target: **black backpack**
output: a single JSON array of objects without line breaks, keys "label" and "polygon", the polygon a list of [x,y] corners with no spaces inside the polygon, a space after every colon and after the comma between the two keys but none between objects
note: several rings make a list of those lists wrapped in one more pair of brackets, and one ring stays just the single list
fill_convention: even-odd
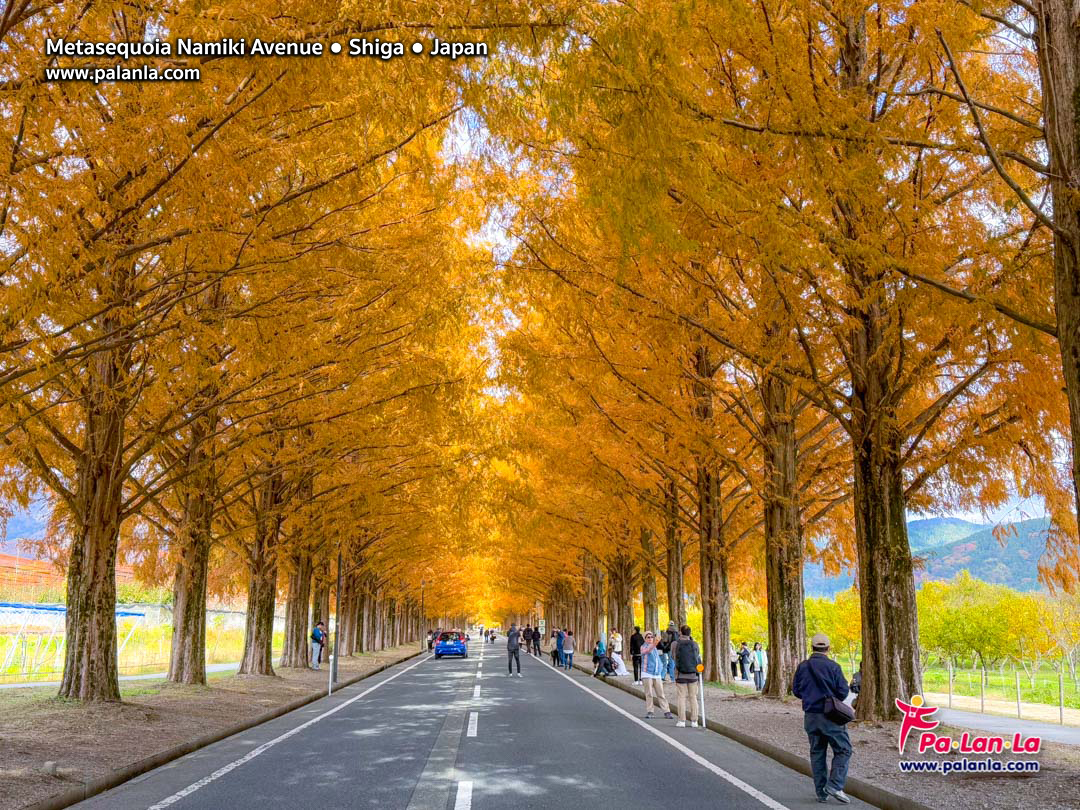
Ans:
[{"label": "black backpack", "polygon": [[691,639],[680,639],[676,648],[676,667],[679,672],[684,673],[695,673],[699,659],[696,642]]}]

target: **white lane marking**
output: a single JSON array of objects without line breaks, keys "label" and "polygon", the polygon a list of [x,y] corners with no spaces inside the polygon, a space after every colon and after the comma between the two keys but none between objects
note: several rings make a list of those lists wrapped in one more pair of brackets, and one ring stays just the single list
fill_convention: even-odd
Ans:
[{"label": "white lane marking", "polygon": [[785,805],[781,804],[751,785],[712,763],[683,744],[631,714],[551,665],[547,664],[551,669],[577,687],[581,689],[650,733],[658,737],[692,760],[759,801],[771,810],[790,810]]},{"label": "white lane marking", "polygon": [[470,712],[467,733],[467,737],[477,737],[478,716],[478,712]]},{"label": "white lane marking", "polygon": [[478,670],[476,673],[476,676],[477,680],[483,679],[482,678],[482,672]]},{"label": "white lane marking", "polygon": [[163,810],[176,802],[202,788],[263,753],[272,747],[327,717],[332,715],[369,694],[383,685],[406,673],[425,662],[431,660],[430,655],[398,672],[333,708],[315,717],[269,741],[253,749],[242,757],[220,768],[204,778],[151,806],[147,810]]},{"label": "white lane marking", "polygon": [[481,669],[482,667],[483,662],[482,660],[478,662],[478,669]]},{"label": "white lane marking", "polygon": [[478,699],[480,696],[480,692],[481,688],[478,683],[474,688],[473,695],[473,699]]},{"label": "white lane marking", "polygon": [[472,781],[461,781],[458,784],[454,810],[471,810],[473,783]]}]

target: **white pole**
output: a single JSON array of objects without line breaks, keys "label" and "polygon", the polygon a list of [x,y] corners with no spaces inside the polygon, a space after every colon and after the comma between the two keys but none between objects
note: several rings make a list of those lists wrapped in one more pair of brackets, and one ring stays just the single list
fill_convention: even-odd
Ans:
[{"label": "white pole", "polygon": [[699,671],[699,695],[700,705],[701,727],[706,727],[705,703],[704,696],[704,685],[703,674]]}]

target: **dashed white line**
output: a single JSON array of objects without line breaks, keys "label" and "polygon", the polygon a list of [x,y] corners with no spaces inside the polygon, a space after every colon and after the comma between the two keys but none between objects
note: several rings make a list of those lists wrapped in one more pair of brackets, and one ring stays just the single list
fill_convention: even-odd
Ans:
[{"label": "dashed white line", "polygon": [[346,701],[267,742],[253,749],[242,757],[220,768],[204,778],[188,786],[148,808],[148,810],[163,810],[263,753],[279,743],[302,731],[325,718],[334,714],[400,676],[432,658],[428,656],[394,674]]},{"label": "dashed white line", "polygon": [[470,712],[467,731],[467,737],[477,737],[478,717],[478,712]]},{"label": "dashed white line", "polygon": [[454,810],[471,810],[473,783],[472,781],[461,781],[458,784]]},{"label": "dashed white line", "polygon": [[576,686],[647,731],[656,736],[695,762],[759,801],[771,810],[790,810],[786,806],[778,802],[754,787],[709,761],[691,749],[626,711],[555,667],[550,668]]},{"label": "dashed white line", "polygon": [[480,692],[481,688],[478,683],[474,688],[473,695],[473,699],[478,699],[480,696]]}]

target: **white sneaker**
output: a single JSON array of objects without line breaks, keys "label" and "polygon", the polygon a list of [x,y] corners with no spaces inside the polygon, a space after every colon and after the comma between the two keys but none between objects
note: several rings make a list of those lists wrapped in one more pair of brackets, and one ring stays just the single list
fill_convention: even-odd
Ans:
[{"label": "white sneaker", "polygon": [[517,675],[516,676],[520,678],[521,677],[523,677],[521,673],[519,672],[515,674]]},{"label": "white sneaker", "polygon": [[676,722],[676,727],[682,728],[686,726],[686,722],[680,720]]}]

